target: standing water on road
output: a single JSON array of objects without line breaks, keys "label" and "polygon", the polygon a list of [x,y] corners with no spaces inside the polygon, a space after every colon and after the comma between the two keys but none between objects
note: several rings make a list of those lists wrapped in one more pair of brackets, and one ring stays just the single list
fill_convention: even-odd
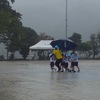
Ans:
[{"label": "standing water on road", "polygon": [[0,100],[99,100],[100,96],[100,61],[98,60],[80,60],[79,62],[79,66],[81,70],[80,72],[72,73],[74,72],[68,73],[70,72],[51,72],[50,66],[49,65],[49,61],[13,61],[5,62],[7,61],[1,62],[0,63]]}]

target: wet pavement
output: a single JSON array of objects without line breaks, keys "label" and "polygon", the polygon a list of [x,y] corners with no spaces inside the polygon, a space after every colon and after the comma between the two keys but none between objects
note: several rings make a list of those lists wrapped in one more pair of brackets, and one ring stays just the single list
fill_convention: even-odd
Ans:
[{"label": "wet pavement", "polygon": [[12,61],[4,62],[6,61],[0,62],[0,100],[99,100],[100,98],[100,60],[87,60],[89,61],[84,60],[80,60],[79,62],[79,66],[81,70],[82,71],[74,73],[62,72],[51,72],[49,65],[49,61]]}]

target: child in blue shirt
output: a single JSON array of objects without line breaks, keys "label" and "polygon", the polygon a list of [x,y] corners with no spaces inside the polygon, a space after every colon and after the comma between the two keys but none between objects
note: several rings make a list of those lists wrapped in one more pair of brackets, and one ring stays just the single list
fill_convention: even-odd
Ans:
[{"label": "child in blue shirt", "polygon": [[64,63],[65,71],[71,72],[70,71],[70,69],[68,67],[68,57],[69,56],[65,55]]},{"label": "child in blue shirt", "polygon": [[75,71],[75,68],[74,67],[76,66],[78,70],[79,73],[80,69],[78,65],[78,56],[76,52],[75,51],[72,57],[73,58],[72,65],[73,70]]},{"label": "child in blue shirt", "polygon": [[69,66],[70,64],[69,68],[70,66],[69,70],[71,73],[71,71],[75,72],[72,66],[73,62],[72,64],[73,61],[72,56],[71,54],[66,55],[68,56],[68,63],[70,63]]}]

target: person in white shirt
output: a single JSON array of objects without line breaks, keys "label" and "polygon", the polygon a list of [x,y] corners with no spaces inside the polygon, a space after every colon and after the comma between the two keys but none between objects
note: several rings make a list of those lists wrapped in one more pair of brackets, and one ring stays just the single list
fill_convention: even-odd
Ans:
[{"label": "person in white shirt", "polygon": [[64,63],[65,71],[71,72],[71,71],[68,67],[68,61],[69,63],[68,58],[68,57],[69,56],[65,55]]},{"label": "person in white shirt", "polygon": [[69,72],[73,71],[74,72],[75,72],[72,66],[74,65],[72,65],[73,63],[72,55],[71,54],[67,54],[68,60]]},{"label": "person in white shirt", "polygon": [[73,70],[75,71],[75,68],[74,67],[76,66],[78,70],[79,73],[80,69],[78,65],[78,56],[76,52],[75,51],[72,57],[73,58],[72,65]]},{"label": "person in white shirt", "polygon": [[50,60],[50,66],[52,71],[56,71],[56,68],[54,68],[54,55],[50,54],[49,56]]}]

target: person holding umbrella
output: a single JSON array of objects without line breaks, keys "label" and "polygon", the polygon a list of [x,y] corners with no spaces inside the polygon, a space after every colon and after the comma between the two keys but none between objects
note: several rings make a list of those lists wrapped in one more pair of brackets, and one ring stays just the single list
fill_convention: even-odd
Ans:
[{"label": "person holding umbrella", "polygon": [[55,65],[57,66],[58,70],[59,73],[61,70],[61,66],[60,66],[62,61],[62,57],[63,59],[61,51],[60,52],[59,48],[57,44],[54,48],[56,49],[54,49],[52,54],[55,55],[56,59]]}]

